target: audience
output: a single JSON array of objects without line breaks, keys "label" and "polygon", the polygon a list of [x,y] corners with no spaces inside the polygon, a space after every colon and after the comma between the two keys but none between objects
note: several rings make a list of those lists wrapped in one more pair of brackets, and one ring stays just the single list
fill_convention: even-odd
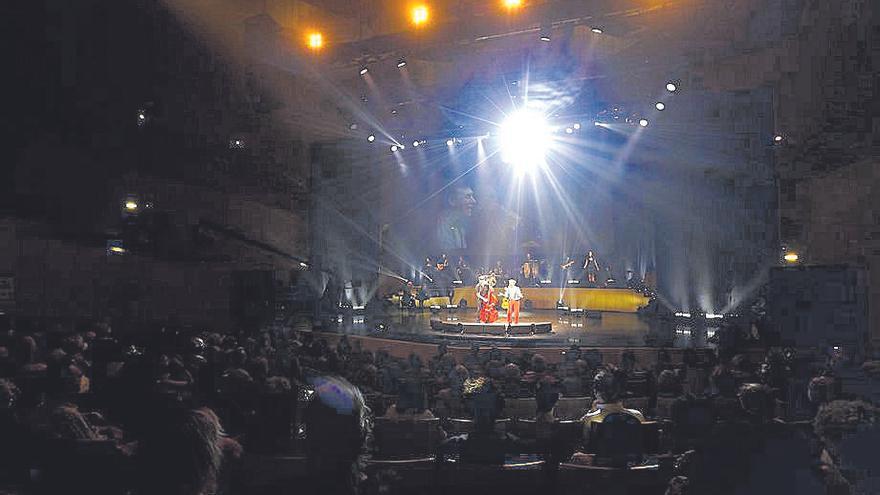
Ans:
[{"label": "audience", "polygon": [[[132,493],[239,493],[241,456],[262,437],[254,433],[263,421],[283,420],[283,414],[269,414],[261,404],[270,395],[277,398],[267,404],[284,404],[284,396],[296,391],[301,398],[299,419],[288,417],[291,425],[298,424],[299,453],[307,458],[307,475],[296,492],[353,494],[361,490],[371,433],[371,408],[396,421],[436,418],[446,427],[452,418],[472,420],[471,432],[446,439],[436,454],[465,464],[500,465],[512,455],[535,454],[545,461],[548,476],[555,480],[556,466],[565,459],[579,460],[589,449],[570,455],[577,438],[562,427],[554,409],[561,397],[595,397],[594,404],[581,419],[584,444],[587,448],[591,426],[616,413],[643,423],[647,417],[677,420],[672,407],[678,402],[709,404],[716,426],[696,448],[700,475],[685,473],[669,485],[669,493],[697,492],[711,486],[715,465],[740,475],[749,468],[740,460],[755,455],[751,450],[781,422],[779,404],[794,385],[792,362],[784,353],[770,353],[757,368],[743,350],[725,349],[731,358],[718,361],[709,353],[689,350],[684,357],[665,349],[659,351],[656,365],[640,367],[635,351],[622,353],[620,368],[602,362],[604,354],[593,349],[568,348],[557,365],[541,349],[517,351],[474,345],[458,361],[443,343],[424,363],[418,353],[399,358],[389,352],[364,350],[361,339],[344,336],[337,339],[310,332],[260,332],[223,335],[213,332],[179,333],[167,328],[154,339],[120,340],[105,323],[70,333],[58,327],[49,332],[5,333],[0,348],[0,432],[7,441],[0,448],[0,483],[29,483],[28,462],[16,452],[41,441],[109,443],[119,458],[131,458],[139,475],[130,477]],[[838,400],[840,383],[825,369],[812,378],[803,392],[818,411],[813,426],[823,446],[821,464],[828,487],[856,492],[874,489],[871,467],[858,460],[860,434],[872,439],[876,410],[869,404]],[[510,421],[504,431],[495,427],[505,399],[534,399],[535,417]],[[638,410],[624,405],[624,400],[646,404]],[[803,390],[809,374],[798,383]],[[510,432],[523,433],[526,442]],[[667,444],[667,451],[682,452]]]}]

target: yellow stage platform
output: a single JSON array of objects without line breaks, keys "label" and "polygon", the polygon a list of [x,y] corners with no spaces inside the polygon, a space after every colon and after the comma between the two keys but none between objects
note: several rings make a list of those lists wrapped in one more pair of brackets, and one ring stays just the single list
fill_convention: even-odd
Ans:
[{"label": "yellow stage platform", "polygon": [[[608,311],[630,313],[635,313],[638,308],[648,304],[650,298],[628,289],[590,288],[565,288],[561,298],[566,307],[595,311]],[[524,297],[524,306],[530,303],[532,309],[556,309],[560,296],[561,288],[536,288],[528,287],[522,289]],[[477,308],[477,300],[475,291],[473,287],[464,287],[455,289],[452,303],[462,306],[465,302],[468,307]],[[503,293],[503,288],[496,289],[500,298]]]}]

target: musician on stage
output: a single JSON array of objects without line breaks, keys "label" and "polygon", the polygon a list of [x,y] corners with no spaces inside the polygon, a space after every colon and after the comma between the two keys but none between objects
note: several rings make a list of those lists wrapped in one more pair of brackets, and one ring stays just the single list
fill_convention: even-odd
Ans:
[{"label": "musician on stage", "polygon": [[566,256],[565,260],[560,266],[560,276],[561,278],[559,282],[562,286],[565,286],[571,278],[571,268],[575,265],[576,261],[570,256]]},{"label": "musician on stage", "polygon": [[513,324],[518,324],[519,322],[520,309],[523,296],[521,289],[516,284],[516,279],[508,279],[508,285],[505,291],[505,296],[508,300],[507,319],[508,325]]},{"label": "musician on stage", "polygon": [[600,270],[599,266],[595,258],[595,256],[592,250],[589,250],[586,256],[584,264],[583,269],[586,274],[587,282],[591,284],[595,285],[597,281],[597,277]]},{"label": "musician on stage", "polygon": [[476,288],[477,296],[479,303],[479,321],[483,323],[494,323],[498,317],[498,311],[497,309],[498,299],[494,292],[494,276],[481,276]]},{"label": "musician on stage", "polygon": [[532,258],[532,254],[528,252],[526,254],[526,259],[522,266],[521,270],[525,283],[529,285],[534,285],[538,279],[540,267],[540,263],[536,260]]}]

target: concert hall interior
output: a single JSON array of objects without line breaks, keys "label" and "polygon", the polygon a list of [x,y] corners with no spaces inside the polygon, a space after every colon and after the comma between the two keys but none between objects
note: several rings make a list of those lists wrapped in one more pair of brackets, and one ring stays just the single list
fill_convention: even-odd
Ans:
[{"label": "concert hall interior", "polygon": [[880,493],[880,404],[880,194],[880,26],[877,1],[835,0],[30,0],[3,5],[9,87],[0,121],[6,167],[0,167],[0,495],[37,493],[162,494],[467,495],[493,490],[506,495]]}]

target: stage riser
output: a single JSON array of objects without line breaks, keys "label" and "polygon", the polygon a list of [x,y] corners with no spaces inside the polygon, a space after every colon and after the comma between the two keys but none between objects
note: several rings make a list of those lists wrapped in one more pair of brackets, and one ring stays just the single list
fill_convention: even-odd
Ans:
[{"label": "stage riser", "polygon": [[[629,313],[635,313],[639,308],[648,304],[650,298],[628,289],[566,288],[562,295],[563,304],[570,308],[577,308],[593,311],[607,311]],[[560,299],[560,288],[542,288],[528,287],[522,289],[524,298],[523,306],[533,309],[544,309],[555,310]],[[462,287],[455,289],[452,302],[461,306],[462,301],[466,302],[468,308],[477,308],[477,300],[474,287]],[[503,288],[498,288],[499,297],[503,294]]]},{"label": "stage riser", "polygon": [[441,331],[446,333],[475,334],[502,336],[509,334],[515,336],[542,334],[546,334],[551,333],[552,329],[551,323],[545,322],[523,325],[525,324],[515,325],[511,326],[508,333],[507,326],[502,324],[490,324],[470,323],[431,321],[431,325],[434,330]]}]

